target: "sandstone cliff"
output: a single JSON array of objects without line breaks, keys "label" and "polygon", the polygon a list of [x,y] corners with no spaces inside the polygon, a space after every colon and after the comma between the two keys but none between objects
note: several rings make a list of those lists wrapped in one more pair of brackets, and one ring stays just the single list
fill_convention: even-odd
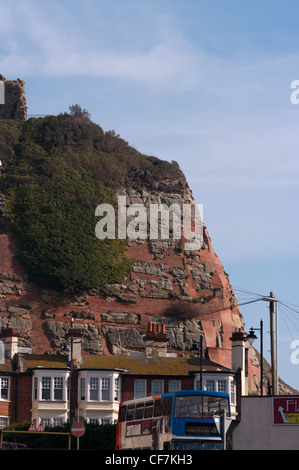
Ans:
[{"label": "sandstone cliff", "polygon": [[[29,278],[26,270],[19,260],[15,236],[6,216],[7,191],[3,190],[0,196],[0,327],[9,323],[21,332],[20,345],[37,353],[60,351],[72,317],[83,330],[83,354],[120,355],[138,354],[144,352],[143,336],[150,321],[164,323],[169,341],[169,351],[181,355],[197,354],[194,350],[194,344],[198,345],[202,337],[204,354],[212,361],[231,368],[231,334],[235,329],[243,328],[243,320],[228,276],[214,250],[207,229],[203,228],[203,244],[199,250],[188,251],[184,249],[184,239],[128,240],[126,251],[129,258],[135,260],[132,269],[122,282],[101,284],[83,292],[77,297],[65,295],[60,291],[43,287]],[[125,196],[127,208],[133,204],[141,204],[147,208],[152,204],[177,204],[181,207],[185,204],[195,205],[191,191],[184,176],[176,163],[163,162],[153,157],[143,157],[127,147],[122,140],[110,132],[105,134],[96,130],[91,153],[97,151],[102,163],[100,178],[105,171],[105,164],[109,171],[109,178],[117,181],[113,188],[115,195]],[[5,140],[0,142],[1,158],[4,168],[18,160],[22,180],[32,186],[31,176],[33,165],[38,165],[53,141],[53,119],[32,121],[23,128],[14,129],[13,135],[8,121],[4,121]],[[20,137],[25,128],[34,134],[34,152],[40,152],[38,161],[35,153],[28,171],[25,164],[31,143],[25,150],[19,145]],[[65,143],[70,134],[68,129],[68,135],[54,135],[54,146],[57,153],[58,142],[64,141],[61,152],[78,164],[74,157],[78,136],[71,136],[73,141]],[[259,363],[252,348],[249,374],[253,393],[259,382]],[[118,160],[125,168],[125,178],[117,178]],[[45,177],[39,168],[39,186],[43,184]],[[124,148],[126,149],[125,159],[119,160]],[[81,138],[86,129],[80,126]],[[99,178],[99,173],[93,169],[95,178]],[[40,135],[37,126],[44,134]],[[84,126],[90,124],[83,120]]]},{"label": "sandstone cliff", "polygon": [[[0,321],[3,326],[9,322],[21,331],[21,344],[37,353],[48,351],[59,351],[62,345],[72,317],[84,328],[83,349],[86,354],[102,354],[106,355],[139,353],[144,351],[143,337],[149,321],[164,323],[169,341],[169,351],[179,354],[194,354],[194,342],[199,343],[202,335],[204,352],[211,360],[227,367],[231,367],[231,335],[235,328],[243,328],[243,322],[232,287],[220,261],[214,251],[206,228],[204,228],[204,243],[199,251],[184,252],[182,245],[184,240],[146,240],[128,241],[127,254],[136,260],[130,275],[120,284],[99,286],[75,299],[68,299],[54,291],[43,289],[33,282],[28,282],[25,271],[18,261],[13,235],[5,229],[0,235]],[[151,203],[180,204],[193,201],[191,192],[185,179],[154,182],[146,181],[146,175],[135,175],[130,178],[131,186],[118,188],[118,194],[126,195],[127,204],[140,203],[147,206]],[[258,372],[252,364],[252,376],[258,376]],[[2,196],[2,209],[6,205]]]}]

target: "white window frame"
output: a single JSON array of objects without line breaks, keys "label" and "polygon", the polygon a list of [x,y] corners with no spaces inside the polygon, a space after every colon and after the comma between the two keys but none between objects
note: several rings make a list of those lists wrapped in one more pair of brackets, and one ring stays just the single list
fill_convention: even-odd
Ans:
[{"label": "white window frame", "polygon": [[[135,379],[134,382],[134,399],[139,398],[145,398],[147,394],[147,383],[146,379]],[[140,388],[136,386],[139,385],[140,385],[143,384],[143,387],[139,389]]]},{"label": "white window frame", "polygon": [[[2,376],[0,378],[0,401],[9,401],[10,397],[10,377],[6,377]],[[7,390],[7,397],[4,396],[3,393],[4,390]],[[6,393],[5,394],[6,396]]]},{"label": "white window frame", "polygon": [[236,395],[237,397],[236,390],[236,382],[235,377],[231,377],[233,376],[229,377],[229,388],[230,400],[232,405],[236,405],[237,404],[237,400]]},{"label": "white window frame", "polygon": [[217,380],[213,379],[206,379],[204,385],[204,390],[212,391],[216,391],[217,384]]},{"label": "white window frame", "polygon": [[222,392],[229,393],[229,391],[228,380],[223,379],[219,379],[217,382],[217,391]]},{"label": "white window frame", "polygon": [[[33,401],[48,402],[67,402],[68,396],[68,385],[69,373],[56,371],[55,372],[42,370],[44,371],[35,371],[32,383],[32,397]],[[45,390],[49,390],[48,397],[50,398],[43,398],[43,391],[47,391]]]},{"label": "white window frame", "polygon": [[99,377],[95,376],[91,376],[90,378],[89,376],[88,387],[88,392],[89,390],[88,397],[88,401],[101,401],[99,400],[100,382]]},{"label": "white window frame", "polygon": [[86,377],[80,377],[79,382],[79,401],[86,401]]},{"label": "white window frame", "polygon": [[[86,418],[87,423],[92,424],[97,424],[101,425],[106,424],[117,424],[113,422],[112,418],[92,417],[93,416]],[[116,421],[117,423],[117,420]]]},{"label": "white window frame", "polygon": [[120,372],[114,372],[106,373],[103,371],[79,371],[78,386],[78,401],[85,402],[116,402],[120,401]]},{"label": "white window frame", "polygon": [[111,401],[111,377],[101,377],[100,385],[101,401]]},{"label": "white window frame", "polygon": [[[164,393],[164,380],[160,379],[153,379],[151,382],[151,396],[160,395]],[[156,387],[159,383],[159,387],[155,390],[155,385]]]},{"label": "white window frame", "polygon": [[[203,377],[203,389],[206,390],[223,391],[229,394],[230,398],[231,405],[236,405],[236,389],[235,376],[231,374],[225,375],[218,375],[208,375]],[[194,387],[195,390],[199,390],[199,382],[200,384],[199,374],[195,376]],[[223,384],[225,384],[225,390],[223,390]],[[211,387],[214,383],[214,388]]]},{"label": "white window frame", "polygon": [[39,422],[43,424],[44,427],[49,427],[62,426],[66,421],[61,417],[39,417],[40,421]]},{"label": "white window frame", "polygon": [[9,425],[9,417],[5,416],[0,416],[0,428],[4,428]]},{"label": "white window frame", "polygon": [[169,393],[182,390],[181,389],[181,380],[169,380],[168,387],[168,391]]},{"label": "white window frame", "polygon": [[[50,376],[42,376],[41,379],[41,394],[40,399],[43,401],[53,401],[51,396],[52,394],[54,398],[54,389],[53,391],[53,395],[51,392],[52,382],[54,388],[54,383],[53,380],[55,379]],[[48,396],[45,398],[46,394]],[[46,392],[47,390],[47,394]]]},{"label": "white window frame", "polygon": [[115,377],[114,375],[114,390],[113,395],[114,401],[120,401],[120,396],[121,398],[120,391],[120,376]]},{"label": "white window frame", "polygon": [[100,421],[101,425],[110,424],[112,423],[111,418],[101,418]]}]

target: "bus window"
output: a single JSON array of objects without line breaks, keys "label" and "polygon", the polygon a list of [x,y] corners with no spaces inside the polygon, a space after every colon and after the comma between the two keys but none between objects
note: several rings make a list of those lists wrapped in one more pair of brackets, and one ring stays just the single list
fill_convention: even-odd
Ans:
[{"label": "bus window", "polygon": [[119,414],[119,420],[120,422],[124,422],[126,419],[126,405],[124,405],[120,407]]},{"label": "bus window", "polygon": [[126,417],[126,421],[131,421],[135,419],[135,404],[129,404],[127,407]]},{"label": "bus window", "polygon": [[227,416],[229,416],[229,403],[227,399],[226,398],[222,398],[222,399],[218,397],[206,396],[207,397],[203,397],[203,409],[204,415],[211,415],[218,414],[220,410],[225,410]]},{"label": "bus window", "polygon": [[164,399],[164,415],[166,415],[166,416],[171,414],[172,410],[172,397],[168,397]]},{"label": "bus window", "polygon": [[145,407],[144,418],[152,418],[153,414],[153,401],[150,401],[145,403]]},{"label": "bus window", "polygon": [[225,411],[226,416],[230,417],[230,408],[228,399],[221,399],[219,403],[220,409],[224,409]]},{"label": "bus window", "polygon": [[159,400],[155,400],[154,413],[154,417],[158,417],[162,416],[163,412],[163,400],[161,399],[157,399]]},{"label": "bus window", "polygon": [[144,403],[142,402],[138,403],[136,403],[135,418],[136,420],[140,420],[143,419],[144,411]]},{"label": "bus window", "polygon": [[197,396],[187,395],[185,396],[180,396],[176,398],[175,405],[175,417],[195,417],[199,418],[202,417],[202,396]]}]

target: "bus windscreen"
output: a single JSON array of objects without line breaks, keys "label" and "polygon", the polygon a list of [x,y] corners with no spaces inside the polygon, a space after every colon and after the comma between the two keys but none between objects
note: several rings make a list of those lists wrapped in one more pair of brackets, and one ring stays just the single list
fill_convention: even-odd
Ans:
[{"label": "bus windscreen", "polygon": [[229,416],[229,404],[228,399],[222,397],[218,397],[201,395],[187,395],[183,396],[177,396],[175,400],[175,405],[174,416],[177,418],[211,418],[221,410],[225,410],[227,416]]}]

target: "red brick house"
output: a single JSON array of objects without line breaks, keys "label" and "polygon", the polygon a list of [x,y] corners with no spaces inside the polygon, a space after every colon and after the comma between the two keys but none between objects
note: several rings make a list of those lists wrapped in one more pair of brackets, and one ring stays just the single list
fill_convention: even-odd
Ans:
[{"label": "red brick house", "polygon": [[49,426],[58,425],[78,417],[83,418],[86,422],[113,423],[117,421],[119,405],[121,401],[180,390],[199,389],[202,382],[202,389],[224,391],[230,394],[233,412],[236,417],[238,410],[238,398],[241,392],[241,382],[244,378],[245,367],[241,370],[245,355],[245,346],[246,334],[237,332],[237,348],[233,347],[241,357],[241,362],[234,360],[237,368],[229,369],[214,363],[207,358],[201,358],[197,356],[177,357],[167,353],[167,341],[164,325],[150,325],[145,339],[145,351],[143,355],[135,356],[85,356],[81,354],[82,334],[79,327],[70,329],[66,339],[69,345],[68,354],[49,354],[39,355],[19,352],[17,347],[18,333],[10,328],[3,331],[1,339],[5,349],[5,360],[0,361],[0,428],[15,422],[29,422],[35,420]]}]

